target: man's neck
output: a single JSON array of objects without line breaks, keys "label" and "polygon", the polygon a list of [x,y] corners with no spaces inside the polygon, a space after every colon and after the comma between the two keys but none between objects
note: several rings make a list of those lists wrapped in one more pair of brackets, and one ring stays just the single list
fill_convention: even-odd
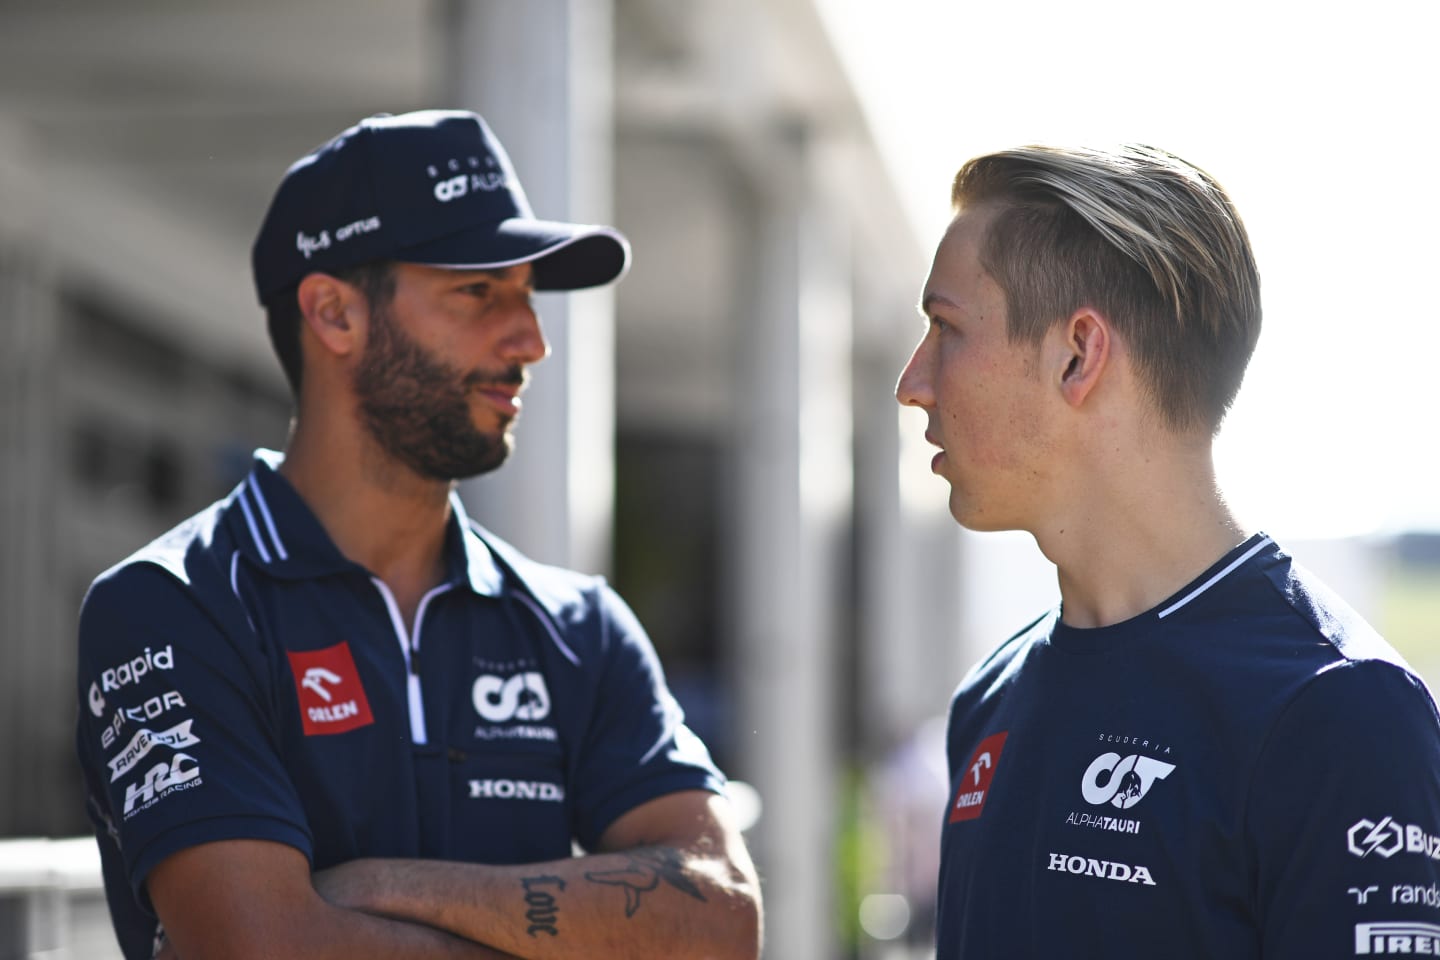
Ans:
[{"label": "man's neck", "polygon": [[1142,469],[1107,468],[1075,485],[1080,493],[1055,514],[1047,528],[1032,531],[1043,552],[1057,567],[1064,623],[1078,627],[1099,627],[1121,622],[1155,607],[1203,572],[1248,535],[1226,505],[1218,489],[1207,444],[1204,450],[1171,457],[1151,456]]},{"label": "man's neck", "polygon": [[421,597],[444,579],[443,549],[450,512],[449,483],[425,479],[378,451],[369,439],[343,430],[308,430],[298,423],[290,438],[280,471],[310,508],[342,554],[372,572],[391,589],[409,627]]}]

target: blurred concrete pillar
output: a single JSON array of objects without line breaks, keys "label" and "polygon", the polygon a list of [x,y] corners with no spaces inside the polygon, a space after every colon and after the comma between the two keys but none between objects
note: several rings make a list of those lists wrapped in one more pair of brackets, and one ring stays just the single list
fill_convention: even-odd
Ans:
[{"label": "blurred concrete pillar", "polygon": [[[504,143],[538,217],[604,223],[611,215],[613,135],[612,9],[610,0],[451,0],[440,7],[447,45],[445,105],[477,110]],[[603,290],[536,298],[553,356],[536,368],[517,429],[517,451],[500,471],[461,485],[467,507],[477,519],[538,559],[600,573],[609,568],[614,484],[614,362],[613,293]]]},{"label": "blurred concrete pillar", "polygon": [[71,797],[70,764],[62,766],[54,759],[71,753],[74,657],[72,624],[63,623],[54,583],[57,573],[55,531],[59,489],[57,389],[60,344],[53,267],[18,243],[0,236],[0,532],[0,633],[5,651],[5,669],[0,672],[0,729],[14,732],[0,741],[0,768],[10,772],[0,779],[0,832],[40,832],[67,820],[66,811],[56,811],[56,797]]},{"label": "blurred concrete pillar", "polygon": [[833,845],[838,808],[834,693],[838,681],[836,613],[846,607],[840,594],[848,558],[845,526],[851,507],[850,316],[847,245],[840,224],[827,219],[815,193],[816,146],[799,125],[778,129],[764,145],[757,209],[758,239],[744,275],[753,285],[753,302],[742,317],[736,449],[736,622],[740,651],[738,734],[745,772],[763,795],[763,814],[752,835],[765,882],[767,956],[789,960],[835,957]]}]

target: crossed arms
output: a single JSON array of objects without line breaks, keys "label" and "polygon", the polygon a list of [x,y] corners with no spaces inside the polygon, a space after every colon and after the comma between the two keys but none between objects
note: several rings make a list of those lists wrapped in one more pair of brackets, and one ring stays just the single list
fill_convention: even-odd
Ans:
[{"label": "crossed arms", "polygon": [[187,848],[163,860],[150,873],[146,885],[174,951],[183,960],[282,958],[524,958],[697,957],[753,960],[760,952],[761,912],[758,880],[726,800],[704,791],[685,791],[652,799],[621,816],[605,831],[596,854],[516,867],[428,860],[358,860],[312,876],[304,855],[287,845],[262,841],[224,841]]}]

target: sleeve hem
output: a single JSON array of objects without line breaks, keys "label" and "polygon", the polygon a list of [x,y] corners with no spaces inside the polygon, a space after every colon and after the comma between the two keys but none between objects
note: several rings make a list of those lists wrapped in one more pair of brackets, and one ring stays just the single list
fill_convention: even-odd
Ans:
[{"label": "sleeve hem", "polygon": [[577,833],[580,844],[588,850],[595,850],[600,838],[613,822],[630,810],[644,803],[668,794],[690,790],[702,790],[721,795],[725,793],[725,779],[714,772],[697,768],[691,771],[673,771],[628,786],[605,800]]},{"label": "sleeve hem", "polygon": [[146,843],[130,870],[130,883],[137,901],[148,913],[155,914],[145,886],[149,872],[165,858],[183,849],[212,842],[228,840],[267,840],[288,845],[298,850],[313,864],[311,837],[307,830],[288,821],[266,816],[246,816],[242,815],[207,819],[186,823],[164,832]]}]

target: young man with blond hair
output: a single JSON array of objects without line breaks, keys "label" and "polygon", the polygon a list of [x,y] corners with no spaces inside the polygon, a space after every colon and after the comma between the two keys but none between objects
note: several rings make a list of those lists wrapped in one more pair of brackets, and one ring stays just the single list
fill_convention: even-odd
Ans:
[{"label": "young man with blond hair", "polygon": [[898,381],[897,398],[927,413],[926,438],[939,448],[931,468],[950,483],[950,512],[967,529],[1029,531],[1057,570],[1062,603],[1004,643],[964,679],[951,705],[948,742],[952,797],[943,820],[937,957],[1062,957],[1271,958],[1440,952],[1440,720],[1423,682],[1374,631],[1267,536],[1243,525],[1223,500],[1213,467],[1212,441],[1238,389],[1260,331],[1260,279],[1244,228],[1232,202],[1209,174],[1162,150],[1133,146],[1106,151],[1028,147],[977,157],[960,169],[951,192],[955,215],[939,246],[920,303],[929,326]]}]

